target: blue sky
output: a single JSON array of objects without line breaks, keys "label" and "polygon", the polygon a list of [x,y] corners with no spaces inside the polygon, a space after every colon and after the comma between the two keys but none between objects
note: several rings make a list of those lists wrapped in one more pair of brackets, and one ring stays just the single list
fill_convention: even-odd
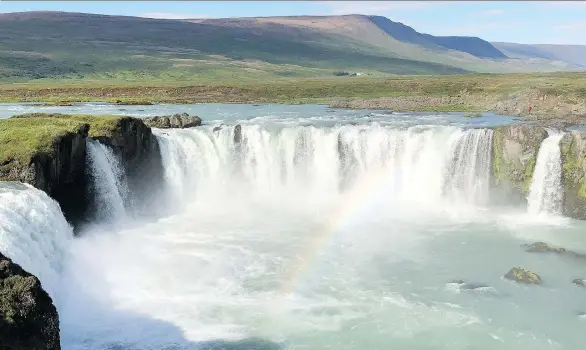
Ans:
[{"label": "blue sky", "polygon": [[352,14],[381,15],[414,27],[417,31],[438,35],[455,35],[478,36],[486,40],[536,44],[544,43],[559,44],[575,44],[586,45],[586,1],[542,1],[538,2],[522,1],[465,2],[433,1],[426,2],[408,1],[351,1],[335,2],[327,1],[299,2],[247,2],[243,1],[223,2],[174,2],[170,1],[134,2],[120,2],[116,1],[94,2],[57,1],[51,2],[4,2],[0,0],[0,12],[13,12],[39,10],[79,12],[163,18],[210,18],[291,15],[323,15]]}]

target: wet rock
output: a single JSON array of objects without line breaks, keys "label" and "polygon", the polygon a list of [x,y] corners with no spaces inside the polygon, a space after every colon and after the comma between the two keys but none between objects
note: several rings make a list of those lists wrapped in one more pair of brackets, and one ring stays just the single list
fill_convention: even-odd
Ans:
[{"label": "wet rock", "polygon": [[562,139],[560,143],[562,162],[562,182],[564,189],[564,198],[563,213],[567,216],[578,219],[586,219],[586,131],[572,131],[571,133],[567,133]]},{"label": "wet rock", "polygon": [[29,184],[45,192],[54,199],[58,201],[64,214],[68,221],[75,224],[83,215],[87,204],[85,192],[87,181],[85,175],[86,159],[86,140],[90,128],[90,124],[82,124],[76,131],[63,134],[50,141],[49,152],[37,152],[29,159],[22,163],[16,162],[6,174],[0,169],[0,181],[18,181]]},{"label": "wet rock", "polygon": [[575,279],[574,278],[573,283],[579,286],[584,286],[582,287],[586,286],[586,279]]},{"label": "wet rock", "polygon": [[242,141],[242,128],[240,124],[239,124],[234,127],[234,132],[233,143],[239,145]]},{"label": "wet rock", "polygon": [[477,283],[465,283],[461,285],[460,288],[464,290],[473,290],[485,288],[488,288],[489,286],[485,284]]},{"label": "wet rock", "polygon": [[[127,176],[129,189],[138,203],[147,203],[142,197],[155,191],[143,191],[147,188],[152,189],[152,184],[160,182],[164,175],[164,171],[157,138],[152,134],[151,128],[145,125],[141,119],[129,117],[119,117],[114,127],[94,133],[90,136],[92,126],[88,123],[81,124],[77,130],[60,135],[52,140],[47,140],[46,151],[33,153],[30,158],[16,163],[6,171],[0,168],[0,181],[18,181],[29,184],[45,192],[59,203],[65,217],[76,229],[87,220],[94,210],[93,206],[92,183],[88,168],[86,142],[90,137],[109,147],[121,158],[124,172]],[[67,115],[23,115],[19,118],[32,118],[36,117],[67,118]]]},{"label": "wet rock", "polygon": [[48,294],[42,289],[41,284],[37,278],[29,273],[0,253],[0,349],[46,350],[60,349],[59,320],[57,311]]},{"label": "wet rock", "polygon": [[514,124],[495,128],[493,136],[493,176],[496,186],[504,189],[506,193],[518,193],[522,195],[527,194],[529,190],[538,152],[542,142],[548,135],[545,128],[537,125],[523,124]]},{"label": "wet rock", "polygon": [[452,284],[456,284],[458,285],[460,290],[474,290],[484,288],[488,288],[489,286],[485,284],[477,283],[472,283],[466,282],[462,280],[453,280],[447,283]]},{"label": "wet rock", "polygon": [[144,118],[143,120],[146,125],[150,127],[159,128],[185,128],[196,127],[201,125],[201,119],[197,116],[189,116],[186,112],[181,114],[177,114],[170,116],[159,116]]},{"label": "wet rock", "polygon": [[510,270],[504,277],[510,280],[521,283],[530,284],[540,284],[542,281],[540,276],[535,273],[520,267],[515,267]]},{"label": "wet rock", "polygon": [[565,248],[557,247],[552,247],[547,244],[543,242],[535,242],[535,243],[523,245],[524,246],[526,251],[529,252],[539,252],[541,253],[548,252],[559,253],[557,254],[565,253],[567,252]]}]

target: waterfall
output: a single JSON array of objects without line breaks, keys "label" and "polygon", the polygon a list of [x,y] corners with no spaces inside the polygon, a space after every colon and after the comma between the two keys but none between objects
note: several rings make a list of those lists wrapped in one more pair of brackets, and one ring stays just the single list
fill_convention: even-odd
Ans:
[{"label": "waterfall", "polygon": [[559,143],[564,134],[559,132],[549,131],[549,135],[542,143],[539,150],[534,170],[528,198],[528,211],[533,214],[546,213],[561,214],[563,197],[561,153]]},{"label": "waterfall", "polygon": [[64,267],[64,263],[68,248],[73,236],[72,229],[65,220],[58,204],[43,192],[29,185],[7,182],[0,182],[0,251],[30,273],[38,277],[43,287],[57,304],[57,292],[59,285],[59,277]]},{"label": "waterfall", "polygon": [[448,170],[446,176],[445,190],[447,195],[457,199],[462,199],[467,202],[482,204],[486,204],[488,200],[490,177],[491,157],[492,139],[493,131],[489,129],[469,129],[455,134],[450,143],[451,145],[450,150],[451,158],[448,164]]},{"label": "waterfall", "polygon": [[296,193],[303,191],[314,195],[338,193],[352,186],[356,179],[374,173],[385,173],[385,185],[390,185],[394,199],[430,202],[437,202],[447,197],[471,203],[485,203],[488,193],[492,129],[463,129],[451,127],[427,127],[420,126],[402,129],[384,127],[377,124],[356,126],[350,125],[332,127],[294,126],[272,129],[258,125],[246,125],[241,127],[241,139],[235,135],[233,126],[214,131],[211,127],[181,130],[153,130],[160,141],[167,185],[175,194],[182,197],[221,192],[233,193],[247,191],[269,195],[281,191]]},{"label": "waterfall", "polygon": [[90,174],[92,181],[93,194],[95,199],[94,203],[96,207],[94,215],[96,215],[98,220],[105,221],[123,219],[126,215],[125,204],[125,200],[128,196],[128,189],[123,168],[119,160],[110,148],[96,141],[87,140],[87,150]]}]

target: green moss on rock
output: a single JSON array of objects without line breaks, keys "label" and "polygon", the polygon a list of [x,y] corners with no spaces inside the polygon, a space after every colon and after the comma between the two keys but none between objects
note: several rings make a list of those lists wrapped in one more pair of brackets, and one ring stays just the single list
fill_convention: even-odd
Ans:
[{"label": "green moss on rock", "polygon": [[541,126],[526,124],[514,124],[495,128],[493,136],[493,156],[492,169],[494,181],[497,186],[528,194],[536,161],[539,149],[542,142],[547,136],[547,131]]},{"label": "green moss on rock", "polygon": [[16,116],[12,118],[0,120],[0,180],[11,180],[10,172],[16,167],[27,167],[34,156],[41,154],[51,155],[54,151],[54,144],[67,135],[85,132],[89,128],[89,136],[93,137],[110,136],[115,132],[122,117],[102,115],[98,116],[31,113]]},{"label": "green moss on rock", "polygon": [[532,284],[539,284],[542,282],[541,277],[537,274],[521,267],[515,267],[510,270],[504,277],[508,279],[519,283]]},{"label": "green moss on rock", "polygon": [[43,290],[40,282],[36,277],[25,271],[0,252],[0,349],[19,349],[24,350],[31,349],[49,349],[56,350],[60,348],[59,321],[57,311],[49,295]]},{"label": "green moss on rock", "polygon": [[565,135],[561,140],[562,172],[562,180],[564,188],[564,214],[579,219],[586,219],[586,132],[582,131],[574,131]]},{"label": "green moss on rock", "polygon": [[545,253],[549,253],[551,252],[560,254],[565,253],[568,251],[564,248],[560,247],[553,247],[543,242],[535,242],[535,243],[524,245],[525,250],[528,252]]}]

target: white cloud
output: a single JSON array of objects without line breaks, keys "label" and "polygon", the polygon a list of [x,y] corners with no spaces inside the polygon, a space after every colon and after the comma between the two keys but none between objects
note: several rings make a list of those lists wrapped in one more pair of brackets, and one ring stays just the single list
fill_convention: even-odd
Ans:
[{"label": "white cloud", "polygon": [[319,3],[329,6],[331,9],[331,14],[335,15],[350,14],[359,14],[374,15],[396,11],[411,11],[429,8],[444,2],[405,1],[324,1]]},{"label": "white cloud", "polygon": [[209,18],[210,16],[199,14],[172,13],[158,12],[153,12],[151,13],[144,13],[139,15],[139,17],[158,19],[192,19]]}]

